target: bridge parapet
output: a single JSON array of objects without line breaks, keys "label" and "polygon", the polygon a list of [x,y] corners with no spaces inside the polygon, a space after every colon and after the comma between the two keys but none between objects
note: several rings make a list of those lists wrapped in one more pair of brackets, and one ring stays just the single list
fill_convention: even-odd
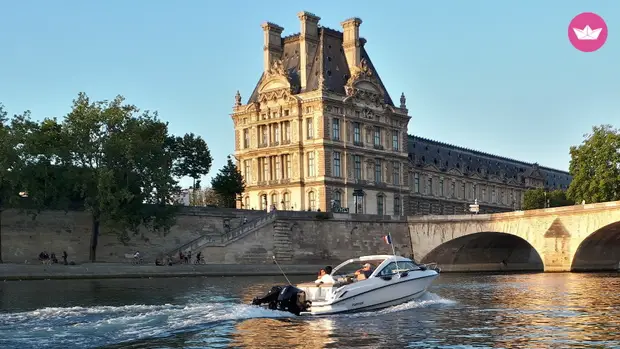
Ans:
[{"label": "bridge parapet", "polygon": [[[463,262],[468,259],[471,264],[495,263],[503,268],[509,259],[514,257],[514,250],[509,245],[519,245],[521,249],[533,249],[539,256],[545,271],[571,271],[577,250],[583,251],[586,245],[598,252],[589,252],[590,258],[600,258],[596,255],[605,255],[605,262],[591,262],[594,264],[617,265],[620,260],[620,201],[578,205],[543,209],[491,214],[443,215],[411,216],[407,218],[413,251],[416,258],[425,261],[440,258],[444,264],[452,264],[459,260]],[[528,260],[513,261],[517,264],[531,263],[535,258],[524,253],[520,254]],[[498,257],[501,244],[505,258]],[[511,244],[507,244],[507,236],[513,236]],[[526,245],[513,238],[519,237]],[[493,254],[496,260],[487,259]]]}]

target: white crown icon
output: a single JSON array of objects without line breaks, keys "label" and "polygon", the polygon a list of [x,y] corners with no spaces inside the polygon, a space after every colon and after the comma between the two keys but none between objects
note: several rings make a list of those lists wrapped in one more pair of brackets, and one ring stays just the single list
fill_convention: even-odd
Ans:
[{"label": "white crown icon", "polygon": [[602,28],[595,29],[591,29],[590,25],[586,25],[583,29],[572,28],[578,40],[597,40],[602,30]]}]

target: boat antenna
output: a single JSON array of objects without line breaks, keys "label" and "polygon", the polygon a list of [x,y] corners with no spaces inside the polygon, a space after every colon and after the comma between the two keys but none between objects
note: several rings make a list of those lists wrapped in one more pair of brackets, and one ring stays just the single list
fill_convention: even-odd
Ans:
[{"label": "boat antenna", "polygon": [[278,267],[280,271],[283,275],[286,280],[287,280],[288,284],[292,286],[292,284],[280,266],[277,261],[275,255],[273,255],[273,260],[274,262]]}]

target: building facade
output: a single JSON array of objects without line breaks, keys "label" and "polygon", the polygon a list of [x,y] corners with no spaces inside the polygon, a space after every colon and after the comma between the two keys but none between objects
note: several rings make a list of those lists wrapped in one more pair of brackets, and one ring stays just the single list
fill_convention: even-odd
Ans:
[{"label": "building facade", "polygon": [[566,185],[567,173],[437,142],[407,134],[409,120],[405,95],[401,94],[398,105],[394,103],[364,47],[366,40],[359,36],[360,18],[351,18],[341,23],[342,32],[319,26],[319,17],[306,11],[298,14],[301,29],[299,34],[282,37],[283,28],[272,23],[264,23],[264,63],[262,75],[246,104],[237,91],[232,116],[235,129],[235,157],[247,185],[239,206],[248,209],[314,210],[393,215],[439,213],[458,213],[477,198],[482,211],[505,211],[520,208],[523,190],[539,186]]}]

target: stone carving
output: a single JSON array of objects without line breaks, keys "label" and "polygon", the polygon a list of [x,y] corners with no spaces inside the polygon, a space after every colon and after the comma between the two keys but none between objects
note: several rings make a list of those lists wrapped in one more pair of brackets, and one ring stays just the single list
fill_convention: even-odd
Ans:
[{"label": "stone carving", "polygon": [[238,89],[235,96],[235,107],[241,106],[242,104],[241,102],[242,98]]},{"label": "stone carving", "polygon": [[405,92],[401,93],[400,100],[400,108],[406,109],[406,98],[404,94],[404,93]]},{"label": "stone carving", "polygon": [[[360,61],[359,67],[352,67],[351,75],[346,84],[345,85],[345,91],[347,96],[351,96],[356,95],[357,97],[366,98],[375,98],[375,96],[371,96],[372,94],[365,91],[360,91],[354,88],[355,83],[360,80],[368,80],[374,83],[378,83],[377,79],[373,72],[369,67],[365,58]],[[357,95],[358,92],[365,92],[370,95],[358,96]]]},{"label": "stone carving", "polygon": [[362,111],[362,116],[365,118],[369,119],[373,119],[374,118],[374,114],[371,109],[365,108]]},{"label": "stone carving", "polygon": [[286,74],[284,67],[283,61],[278,59],[272,62],[271,66],[267,72],[267,75],[272,76],[285,76]]}]

